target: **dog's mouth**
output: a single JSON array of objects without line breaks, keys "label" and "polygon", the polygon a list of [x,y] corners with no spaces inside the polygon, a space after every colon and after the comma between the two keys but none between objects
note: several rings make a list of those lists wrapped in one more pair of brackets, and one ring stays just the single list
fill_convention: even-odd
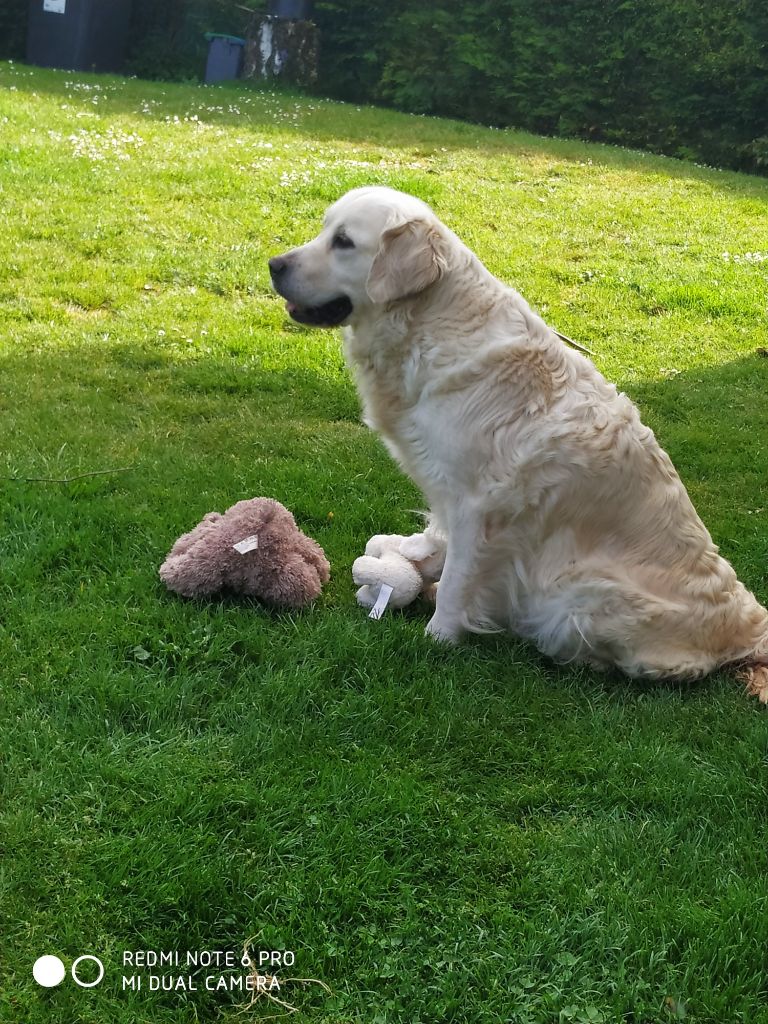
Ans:
[{"label": "dog's mouth", "polygon": [[341,296],[322,305],[308,307],[300,306],[290,301],[286,302],[286,310],[291,317],[299,323],[311,326],[322,327],[336,327],[345,321],[353,311],[353,305],[347,296]]}]

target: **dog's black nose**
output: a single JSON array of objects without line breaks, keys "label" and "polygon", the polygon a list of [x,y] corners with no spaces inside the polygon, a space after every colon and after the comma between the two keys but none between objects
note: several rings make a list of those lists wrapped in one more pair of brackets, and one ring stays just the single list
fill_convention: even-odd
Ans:
[{"label": "dog's black nose", "polygon": [[268,263],[271,275],[273,280],[279,278],[287,269],[288,265],[288,261],[285,257],[279,256],[269,259]]}]

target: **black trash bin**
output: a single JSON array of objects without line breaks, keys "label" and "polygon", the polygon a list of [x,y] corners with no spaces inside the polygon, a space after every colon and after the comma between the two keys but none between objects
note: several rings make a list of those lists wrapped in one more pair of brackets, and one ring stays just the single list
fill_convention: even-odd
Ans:
[{"label": "black trash bin", "polygon": [[310,0],[270,0],[268,14],[272,16],[287,20],[309,20],[313,12],[314,3]]},{"label": "black trash bin", "polygon": [[239,76],[242,62],[245,39],[231,35],[212,33],[206,33],[206,39],[210,42],[205,75],[205,83],[211,83],[234,79]]},{"label": "black trash bin", "polygon": [[35,65],[81,71],[113,72],[121,70],[126,45],[131,9],[131,0],[30,0],[27,39],[27,61]]}]

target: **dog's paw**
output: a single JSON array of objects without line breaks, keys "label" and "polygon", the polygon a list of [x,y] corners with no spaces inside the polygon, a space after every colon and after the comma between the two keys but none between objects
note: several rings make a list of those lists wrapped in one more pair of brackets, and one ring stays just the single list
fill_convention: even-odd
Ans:
[{"label": "dog's paw", "polygon": [[424,633],[441,643],[452,646],[458,643],[461,638],[463,631],[462,626],[458,623],[452,623],[439,616],[439,613],[435,613],[430,620]]}]

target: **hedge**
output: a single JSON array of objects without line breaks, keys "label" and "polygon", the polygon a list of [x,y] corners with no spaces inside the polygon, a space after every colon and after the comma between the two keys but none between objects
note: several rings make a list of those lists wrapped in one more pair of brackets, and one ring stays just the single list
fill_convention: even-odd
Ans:
[{"label": "hedge", "polygon": [[236,4],[231,0],[133,0],[131,25],[125,71],[138,77],[177,80],[190,80],[203,78],[208,47],[205,37],[206,31],[243,34],[249,17],[242,7],[264,8],[266,3],[241,0]]},{"label": "hedge", "polygon": [[768,4],[763,0],[500,0],[473,1],[373,0],[363,5],[350,0],[318,4],[323,50],[320,83],[323,90],[341,98],[390,104],[410,111],[459,117],[500,126],[516,126],[540,133],[597,139],[746,170],[768,170]]}]

